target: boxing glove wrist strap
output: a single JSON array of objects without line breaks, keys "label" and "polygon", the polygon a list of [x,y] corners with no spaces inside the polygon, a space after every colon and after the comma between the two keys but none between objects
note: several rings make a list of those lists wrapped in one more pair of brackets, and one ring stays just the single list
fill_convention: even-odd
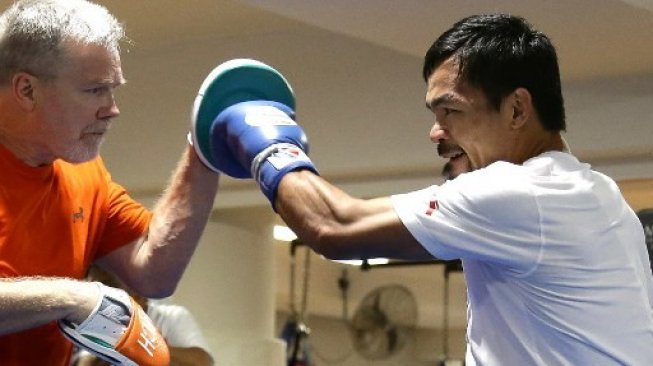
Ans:
[{"label": "boxing glove wrist strap", "polygon": [[57,322],[61,331],[68,339],[79,347],[114,365],[125,366],[157,366],[169,364],[169,351],[164,339],[140,306],[124,290],[108,287],[98,283],[100,291],[100,297],[92,313],[79,325],[62,319]]},{"label": "boxing glove wrist strap", "polygon": [[293,144],[287,143],[278,143],[269,146],[260,152],[252,161],[251,170],[252,175],[259,184],[262,191],[275,209],[275,204],[277,189],[280,182],[284,175],[292,171],[306,169],[319,174],[312,162],[302,149]]}]

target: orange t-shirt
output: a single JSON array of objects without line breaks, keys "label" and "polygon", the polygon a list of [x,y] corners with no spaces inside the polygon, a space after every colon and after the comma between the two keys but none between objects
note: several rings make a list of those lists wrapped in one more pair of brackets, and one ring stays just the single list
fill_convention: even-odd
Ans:
[{"label": "orange t-shirt", "polygon": [[[58,160],[51,165],[34,168],[26,165],[0,144],[0,278],[37,276],[83,278],[87,268],[94,260],[139,238],[147,229],[152,215],[147,209],[129,197],[124,188],[114,183],[100,158],[81,164],[71,164]],[[72,344],[62,336],[55,322],[43,326],[0,337],[0,366],[68,365]]]}]

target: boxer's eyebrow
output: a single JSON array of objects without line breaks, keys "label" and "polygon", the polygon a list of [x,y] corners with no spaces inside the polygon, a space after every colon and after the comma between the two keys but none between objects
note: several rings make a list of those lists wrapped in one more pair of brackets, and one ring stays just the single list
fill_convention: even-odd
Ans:
[{"label": "boxer's eyebrow", "polygon": [[457,102],[461,100],[454,94],[449,92],[442,95],[438,97],[426,102],[426,108],[430,110],[433,110],[444,103]]}]

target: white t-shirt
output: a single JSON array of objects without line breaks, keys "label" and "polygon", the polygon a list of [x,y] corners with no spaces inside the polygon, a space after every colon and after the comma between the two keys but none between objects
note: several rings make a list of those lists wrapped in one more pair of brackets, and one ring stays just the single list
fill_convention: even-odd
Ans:
[{"label": "white t-shirt", "polygon": [[168,345],[173,347],[188,348],[195,347],[200,348],[211,354],[210,349],[203,335],[201,329],[192,315],[186,308],[178,305],[153,302],[149,300],[147,314],[152,320],[166,341]]},{"label": "white t-shirt", "polygon": [[570,154],[559,152],[547,152],[520,165],[498,162],[479,170],[465,174],[445,184],[406,194],[393,196],[395,210],[412,235],[435,257],[443,259],[462,259],[468,290],[468,317],[466,365],[653,365],[653,281],[641,223],[622,197],[616,184],[610,178],[593,171]]}]

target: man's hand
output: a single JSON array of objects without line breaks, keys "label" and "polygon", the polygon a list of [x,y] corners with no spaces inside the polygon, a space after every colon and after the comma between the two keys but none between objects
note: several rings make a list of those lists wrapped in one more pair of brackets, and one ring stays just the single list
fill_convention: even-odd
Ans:
[{"label": "man's hand", "polygon": [[169,352],[166,343],[152,322],[139,305],[123,290],[105,286],[98,282],[94,284],[99,288],[99,295],[95,306],[88,317],[80,322],[77,314],[59,321],[60,329],[66,337],[78,346],[115,365],[136,366],[167,366],[170,362]]},{"label": "man's hand", "polygon": [[233,177],[253,177],[259,184],[263,192],[274,206],[278,186],[283,176],[289,172],[301,169],[306,169],[317,173],[316,168],[306,154],[308,150],[308,141],[302,129],[292,118],[294,112],[289,107],[277,102],[269,101],[249,101],[236,104],[227,108],[216,117],[210,129],[211,141],[211,152],[218,169]]}]

